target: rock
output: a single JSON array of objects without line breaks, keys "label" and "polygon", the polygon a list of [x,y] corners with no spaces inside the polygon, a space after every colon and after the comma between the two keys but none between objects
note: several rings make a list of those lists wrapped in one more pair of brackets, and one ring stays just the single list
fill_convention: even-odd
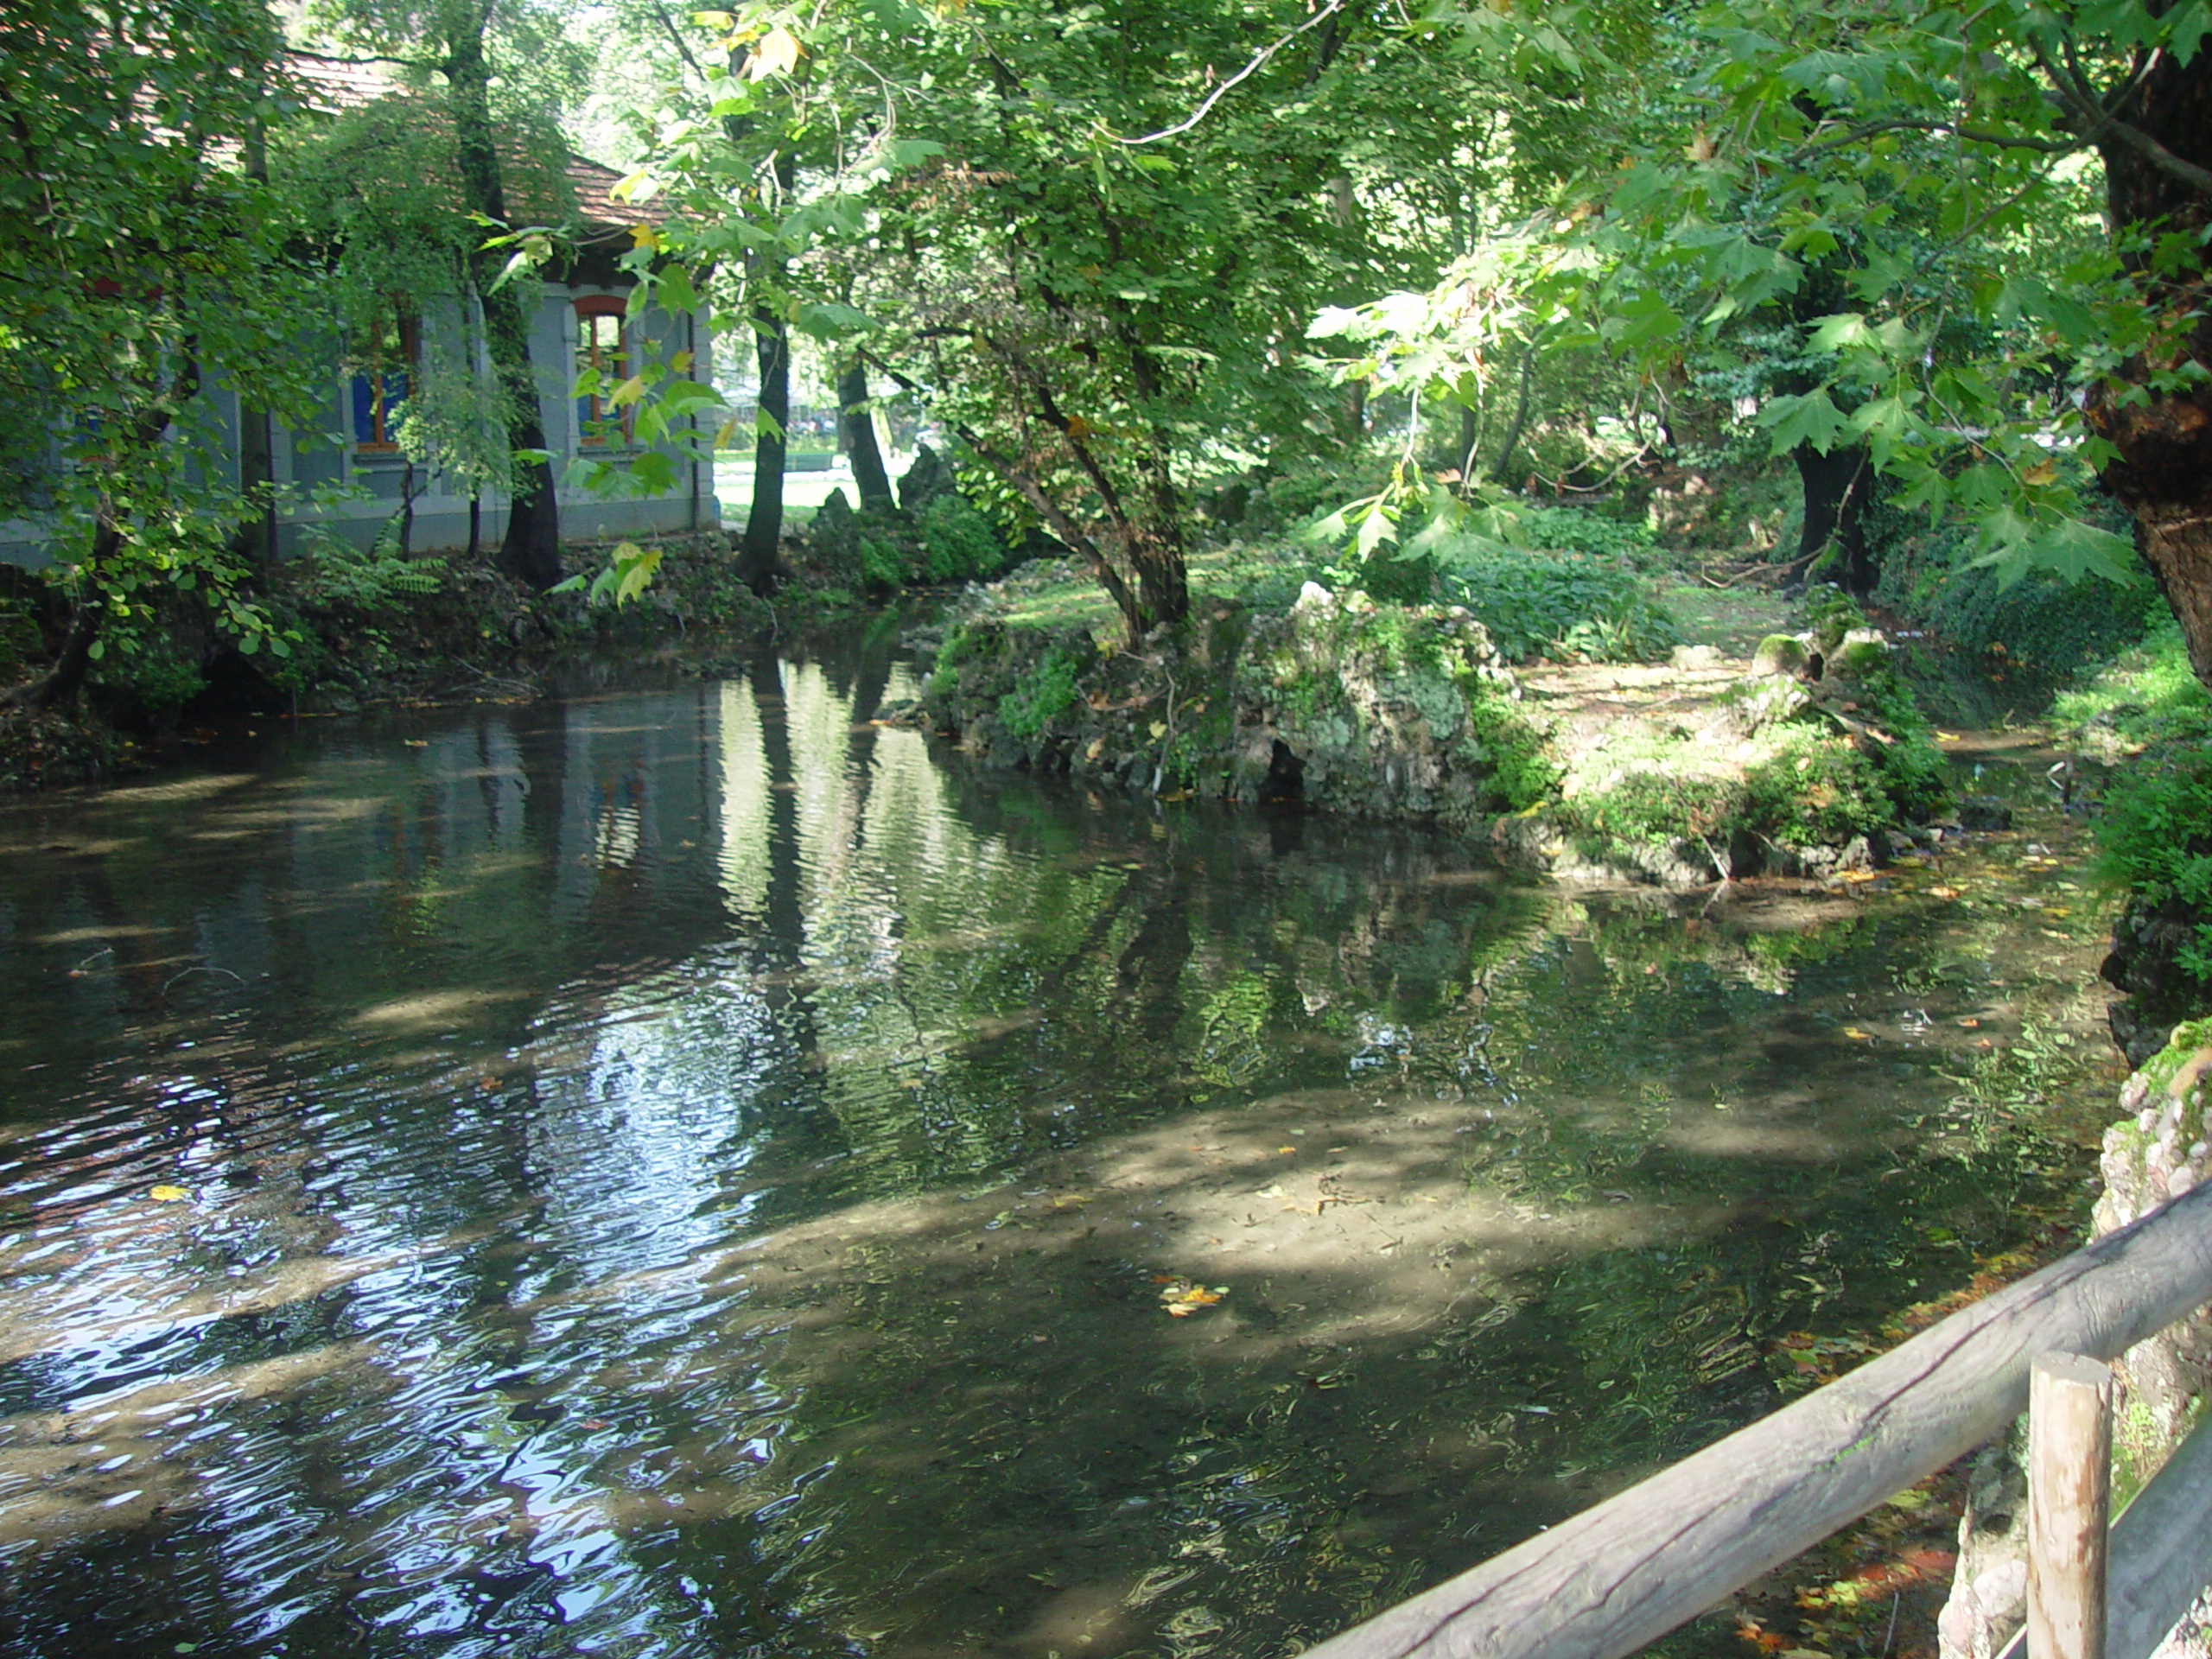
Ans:
[{"label": "rock", "polygon": [[1670,655],[1669,664],[1675,669],[1687,671],[1712,669],[1723,666],[1726,660],[1718,648],[1711,645],[1685,645],[1675,647]]},{"label": "rock", "polygon": [[1725,692],[1719,704],[1713,723],[1718,735],[1738,741],[1751,738],[1769,727],[1788,721],[1803,712],[1812,702],[1811,690],[1800,680],[1787,674],[1758,675],[1755,672]]},{"label": "rock", "polygon": [[1890,671],[1889,648],[1878,632],[1868,630],[1853,630],[1835,652],[1826,660],[1822,679],[1836,681],[1840,686],[1866,683],[1885,675]]},{"label": "rock", "polygon": [[957,491],[951,467],[927,443],[918,446],[914,462],[898,484],[900,509],[910,517],[916,516],[929,501]]},{"label": "rock", "polygon": [[1754,652],[1749,674],[1753,677],[1788,676],[1802,679],[1812,677],[1811,653],[1803,641],[1793,635],[1776,634],[1763,638]]},{"label": "rock", "polygon": [[2179,1020],[2198,1010],[2206,997],[2202,983],[2180,963],[2181,952],[2196,942],[2198,916],[2177,897],[2154,903],[2132,897],[2114,925],[2111,949],[2100,967],[2100,976],[2126,995],[2108,1007],[2108,1023],[2114,1039],[2133,1065],[2142,1066],[2167,1043],[2167,1033]]},{"label": "rock", "polygon": [[2012,815],[2010,807],[1993,796],[1966,796],[1959,801],[1958,819],[1962,830],[1977,832],[2008,831],[2012,827]]},{"label": "rock", "polygon": [[859,521],[842,488],[833,490],[808,526],[803,542],[808,564],[826,582],[836,586],[858,586],[861,571]]}]

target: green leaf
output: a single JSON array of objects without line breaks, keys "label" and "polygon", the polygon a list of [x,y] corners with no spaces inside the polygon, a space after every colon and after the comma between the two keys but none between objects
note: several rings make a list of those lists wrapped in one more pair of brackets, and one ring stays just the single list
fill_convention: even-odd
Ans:
[{"label": "green leaf", "polygon": [[659,272],[658,281],[658,299],[664,308],[673,312],[683,313],[696,310],[700,303],[696,289],[687,270],[681,265],[671,264]]},{"label": "green leaf", "polygon": [[1821,353],[1834,353],[1853,346],[1870,346],[1875,342],[1863,314],[1845,313],[1819,319],[1812,327],[1808,340],[1810,350]]},{"label": "green leaf", "polygon": [[1395,529],[1379,499],[1368,512],[1359,526],[1355,543],[1355,550],[1361,558],[1366,558],[1384,541],[1395,539]]},{"label": "green leaf", "polygon": [[1758,423],[1770,429],[1770,453],[1777,456],[1789,453],[1803,444],[1825,455],[1845,429],[1847,420],[1830,398],[1825,386],[1800,396],[1779,396],[1770,398],[1758,414]]},{"label": "green leaf", "polygon": [[2212,32],[2212,6],[2208,6],[2203,0],[2186,0],[2186,3],[2177,6],[2167,13],[2164,20],[2168,31],[2168,48],[2172,56],[2185,64],[2196,54],[2206,35]]},{"label": "green leaf", "polygon": [[874,323],[867,313],[849,305],[837,302],[822,302],[801,305],[794,320],[794,326],[815,339],[827,340],[839,340],[874,327]]}]

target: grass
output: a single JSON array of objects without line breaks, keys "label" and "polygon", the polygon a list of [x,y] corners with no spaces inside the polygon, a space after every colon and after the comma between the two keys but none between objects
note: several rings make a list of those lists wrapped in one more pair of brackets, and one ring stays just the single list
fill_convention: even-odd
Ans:
[{"label": "grass", "polygon": [[[785,524],[793,526],[807,524],[832,492],[842,488],[849,502],[855,503],[856,490],[849,465],[842,463],[825,472],[786,472],[783,483]],[[724,524],[732,528],[741,527],[753,496],[753,470],[750,454],[728,450],[717,452],[715,474],[716,496],[722,505]],[[894,481],[912,462],[912,457],[887,456],[886,464]]]},{"label": "grass", "polygon": [[2212,725],[2212,699],[2192,673],[2177,621],[2168,620],[2081,687],[2061,694],[2052,711],[2057,726],[2081,737],[2093,728],[2108,728],[2122,747],[2136,747],[2162,738],[2201,731]]},{"label": "grass", "polygon": [[1769,634],[1791,632],[1788,604],[1772,590],[1751,588],[1714,588],[1702,582],[1663,576],[1657,583],[1657,601],[1672,615],[1686,640],[1693,644],[1710,644],[1731,657],[1749,658],[1759,641]]},{"label": "grass", "polygon": [[[993,617],[1010,628],[1052,630],[1086,629],[1103,644],[1118,639],[1121,621],[1111,600],[1080,562],[1068,560],[1023,568],[1001,584]],[[1193,551],[1188,558],[1188,580],[1193,595],[1232,598],[1257,606],[1287,607],[1313,569],[1303,550],[1262,545],[1233,543]]]}]

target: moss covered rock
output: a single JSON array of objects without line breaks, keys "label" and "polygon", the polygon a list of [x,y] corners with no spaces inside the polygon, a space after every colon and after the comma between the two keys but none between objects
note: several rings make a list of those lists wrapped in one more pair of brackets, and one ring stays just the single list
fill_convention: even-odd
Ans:
[{"label": "moss covered rock", "polygon": [[[1940,798],[1939,760],[1878,634],[1840,629],[1830,674],[1745,671],[1713,656],[1664,666],[1582,665],[1513,673],[1505,667],[1481,620],[1463,607],[1383,604],[1357,590],[1336,594],[1311,582],[1282,609],[1262,612],[1213,599],[1139,652],[1100,654],[1083,632],[1012,626],[987,606],[949,639],[930,682],[929,714],[973,753],[995,764],[1040,766],[1157,793],[1183,791],[1243,802],[1287,798],[1351,815],[1432,820],[1484,830],[1503,859],[1573,880],[1686,887],[1761,872],[1821,875],[1872,865],[1889,831]],[[1810,640],[1783,635],[1765,666],[1815,664]]]}]

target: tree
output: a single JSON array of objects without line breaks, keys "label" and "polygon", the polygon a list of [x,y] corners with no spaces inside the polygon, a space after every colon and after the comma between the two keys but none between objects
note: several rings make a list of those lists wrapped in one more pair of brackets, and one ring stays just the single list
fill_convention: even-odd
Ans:
[{"label": "tree", "polygon": [[485,231],[467,251],[467,283],[481,315],[490,363],[504,394],[505,437],[512,458],[512,494],[499,562],[513,576],[542,591],[562,580],[558,505],[538,400],[538,376],[530,345],[526,286],[509,281],[514,269],[493,232],[509,225],[508,159],[500,141],[503,132],[536,130],[540,138],[523,153],[562,153],[564,148],[545,111],[581,81],[582,54],[564,41],[559,17],[524,0],[334,0],[314,17],[340,47],[371,53],[411,73],[421,86],[432,73],[442,79],[442,88],[423,106],[441,125],[449,124],[460,211]]},{"label": "tree", "polygon": [[1083,556],[1116,603],[1133,643],[1187,610],[1185,494],[1192,479],[1338,441],[1318,384],[1300,368],[1303,321],[1314,307],[1371,280],[1378,240],[1353,177],[1382,171],[1373,153],[1397,57],[1416,48],[1396,35],[1363,36],[1362,16],[1343,7],[1131,4],[1113,17],[1016,3],[960,20],[922,42],[907,60],[934,91],[906,123],[944,149],[899,194],[885,240],[906,254],[883,356],[900,358],[973,455],[1013,489],[1061,540]]},{"label": "tree", "polygon": [[[323,276],[323,307],[338,327],[340,365],[382,382],[404,376],[405,389],[389,435],[407,460],[401,491],[401,548],[408,546],[414,499],[433,472],[471,496],[471,555],[477,550],[481,491],[513,481],[510,389],[481,375],[490,316],[477,281],[486,230],[464,207],[457,180],[455,126],[443,88],[406,87],[327,119],[298,119],[276,136],[273,169],[295,204],[302,235]],[[543,130],[509,149],[520,153],[505,169],[540,218],[563,218],[570,187],[556,160],[563,153],[557,130]]]},{"label": "tree", "polygon": [[[662,22],[694,73],[701,105],[653,118],[653,154],[640,175],[670,209],[650,230],[655,252],[742,274],[750,298],[728,308],[767,340],[773,316],[864,353],[960,435],[964,465],[986,472],[1090,563],[1135,639],[1185,612],[1185,494],[1193,479],[1340,442],[1324,391],[1303,367],[1304,323],[1316,305],[1373,289],[1387,259],[1432,273],[1448,249],[1428,208],[1436,199],[1459,203],[1451,235],[1465,235],[1469,170],[1489,143],[1512,156],[1495,111],[1454,111],[1466,68],[1342,5],[1136,5],[1105,19],[1021,0],[985,12],[830,4],[802,18],[768,5],[703,15],[741,54],[727,69]],[[846,264],[864,267],[856,289],[836,280]]]},{"label": "tree", "polygon": [[278,35],[260,0],[208,0],[187,9],[120,0],[22,0],[0,16],[0,397],[34,419],[13,424],[0,442],[0,517],[32,516],[48,524],[64,624],[52,668],[9,696],[16,707],[42,708],[72,695],[113,639],[126,645],[166,591],[199,594],[241,650],[285,646],[239,585],[251,572],[234,533],[269,508],[264,488],[241,487],[207,459],[220,453],[214,387],[227,385],[247,408],[309,416],[318,393],[296,341],[310,276],[289,253],[290,227],[278,197],[238,160],[264,107]]},{"label": "tree", "polygon": [[[1808,274],[1853,245],[1834,308],[1797,319],[1807,348],[1831,362],[1817,385],[1766,399],[1758,415],[1776,454],[1866,447],[1870,465],[1894,476],[1902,502],[1973,521],[1984,561],[2012,575],[2033,568],[2127,579],[2127,543],[2084,523],[2080,492],[2101,486],[2133,514],[2137,545],[2180,620],[2200,679],[2212,675],[2212,344],[2203,247],[2212,213],[2212,61],[2200,48],[2212,15],[2202,3],[2113,3],[2063,13],[2003,0],[1964,14],[1927,6],[1847,5],[1822,14],[1821,37],[1808,41],[1803,11],[1766,3],[1707,7],[1686,19],[1680,78],[1700,114],[1637,141],[1618,170],[1585,181],[1579,210],[1529,226],[1520,239],[1528,305],[1656,366],[1756,307],[1810,295]],[[1398,324],[1369,313],[1382,355],[1411,363],[1446,334],[1447,320],[1434,304]],[[2080,206],[2092,162],[2104,174],[2104,242],[2093,245]],[[1954,356],[1937,347],[1961,315],[1987,325],[1978,350]]]},{"label": "tree", "polygon": [[[632,0],[626,21],[674,53],[682,77],[661,77],[654,102],[628,112],[644,162],[617,192],[639,205],[635,247],[625,262],[637,280],[632,309],[660,293],[668,304],[694,305],[701,286],[716,292],[715,328],[753,336],[759,382],[753,494],[738,546],[737,575],[758,594],[771,592],[783,575],[779,556],[793,329],[830,339],[866,321],[848,305],[824,302],[818,273],[800,262],[826,236],[850,235],[861,227],[856,199],[887,165],[868,145],[850,146],[841,43],[852,20],[842,8],[823,8],[803,45],[794,15],[773,4],[676,16],[660,0]],[[690,384],[659,365],[646,372],[637,391],[640,429],[684,441],[672,423]]]}]

